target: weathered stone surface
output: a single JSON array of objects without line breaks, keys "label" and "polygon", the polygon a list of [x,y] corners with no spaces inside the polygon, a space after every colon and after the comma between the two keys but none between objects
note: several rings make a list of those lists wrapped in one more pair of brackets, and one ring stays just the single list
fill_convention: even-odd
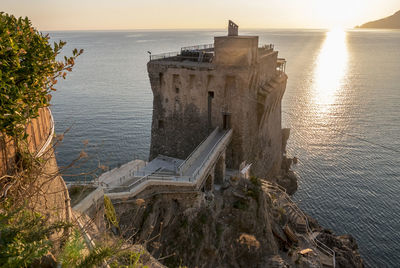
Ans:
[{"label": "weathered stone surface", "polygon": [[259,267],[266,253],[277,254],[278,248],[270,226],[272,218],[269,216],[268,197],[261,194],[251,194],[246,191],[258,189],[253,184],[247,181],[241,181],[235,186],[231,186],[222,192],[216,191],[212,199],[206,199],[204,195],[162,195],[147,201],[142,207],[122,205],[116,205],[116,209],[121,219],[121,226],[126,232],[127,237],[132,232],[138,232],[136,239],[142,242],[150,237],[159,236],[156,244],[150,243],[148,249],[155,257],[176,254],[162,261],[168,266],[173,266],[181,263],[190,267]]},{"label": "weathered stone surface", "polygon": [[[215,39],[215,62],[211,63],[178,62],[169,60],[150,61],[147,66],[151,85],[154,97],[153,108],[152,136],[150,155],[151,160],[159,154],[185,159],[200,142],[216,127],[233,129],[233,137],[226,154],[226,163],[228,168],[238,169],[241,163],[245,161],[252,164],[252,173],[258,176],[269,177],[278,174],[280,170],[282,149],[281,112],[281,102],[286,86],[287,76],[283,73],[277,73],[278,52],[268,49],[257,48],[258,39],[254,37],[240,37],[219,37]],[[241,51],[240,57],[246,60],[239,60],[234,57],[239,57],[237,51]]]},{"label": "weathered stone surface", "polygon": [[336,236],[330,232],[322,232],[317,238],[328,246],[334,249],[336,256],[336,261],[337,267],[341,267],[345,268],[349,267],[364,267],[364,264],[358,251],[358,246],[354,238],[350,235]]},{"label": "weathered stone surface", "polygon": [[[120,226],[125,236],[129,237],[135,233],[134,242],[145,242],[150,253],[156,258],[170,256],[161,261],[168,267],[182,265],[190,267],[320,267],[314,253],[309,256],[297,257],[297,251],[290,253],[293,243],[289,242],[282,230],[285,221],[273,215],[276,210],[272,197],[261,189],[259,185],[254,180],[239,179],[231,183],[229,187],[219,191],[214,191],[213,198],[207,198],[204,193],[192,194],[166,194],[155,196],[140,202],[122,203],[115,204],[117,213],[120,217]],[[337,243],[344,251],[338,255],[355,254],[347,257],[356,258],[357,252],[346,251],[343,245],[355,249],[354,245],[342,239]],[[351,267],[360,267],[356,261]],[[315,221],[315,226],[321,228]],[[300,257],[302,261],[296,262]]]},{"label": "weathered stone surface", "polygon": [[276,255],[269,258],[269,259],[266,267],[277,268],[287,268],[291,267],[278,255]]},{"label": "weathered stone surface", "polygon": [[277,183],[281,186],[286,189],[286,190],[289,195],[293,195],[297,190],[298,186],[297,181],[298,179],[296,175],[293,171],[289,170],[287,173],[282,176],[278,177]]}]

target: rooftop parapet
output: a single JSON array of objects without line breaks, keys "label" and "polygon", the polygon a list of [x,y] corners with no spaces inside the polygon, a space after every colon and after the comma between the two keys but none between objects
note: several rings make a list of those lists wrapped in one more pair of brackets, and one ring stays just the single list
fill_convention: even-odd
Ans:
[{"label": "rooftop parapet", "polygon": [[[154,55],[150,55],[150,62],[159,61],[163,64],[171,64],[172,62],[178,66],[195,67],[200,67],[215,68],[216,66],[240,68],[246,67],[260,63],[264,64],[266,63],[275,67],[277,54],[274,50],[274,45],[270,44],[259,46],[259,36],[246,36],[238,35],[238,26],[230,20],[229,22],[227,36],[222,36],[214,37],[214,44],[205,44],[192,46],[182,47],[179,52],[172,52]],[[280,73],[282,73],[284,68],[280,68]]]}]

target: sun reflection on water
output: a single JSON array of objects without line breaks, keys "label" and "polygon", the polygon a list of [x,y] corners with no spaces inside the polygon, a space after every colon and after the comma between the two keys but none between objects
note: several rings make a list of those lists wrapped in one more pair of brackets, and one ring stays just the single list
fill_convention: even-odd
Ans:
[{"label": "sun reflection on water", "polygon": [[337,96],[342,91],[344,82],[345,75],[347,71],[348,61],[347,38],[347,34],[344,30],[336,29],[328,32],[316,62],[316,66],[314,72],[313,95],[313,101],[319,115],[325,114],[331,110],[336,101]]}]

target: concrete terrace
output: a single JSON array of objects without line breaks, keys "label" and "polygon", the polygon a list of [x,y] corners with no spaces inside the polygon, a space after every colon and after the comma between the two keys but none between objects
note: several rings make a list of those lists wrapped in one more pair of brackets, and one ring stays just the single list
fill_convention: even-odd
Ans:
[{"label": "concrete terrace", "polygon": [[176,187],[183,186],[191,186],[197,190],[203,187],[207,179],[213,179],[215,175],[211,174],[221,156],[223,156],[232,136],[232,130],[220,130],[217,128],[184,160],[160,155],[147,164],[136,160],[106,173],[99,177],[99,184],[111,198],[128,197],[132,197],[144,190],[149,185],[167,185]]}]

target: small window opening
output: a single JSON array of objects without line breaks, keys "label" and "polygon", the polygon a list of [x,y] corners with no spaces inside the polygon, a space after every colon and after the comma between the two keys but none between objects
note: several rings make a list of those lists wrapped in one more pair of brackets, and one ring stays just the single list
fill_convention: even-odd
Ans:
[{"label": "small window opening", "polygon": [[208,95],[210,98],[214,98],[214,92],[212,91],[208,91]]},{"label": "small window opening", "polygon": [[177,86],[175,89],[176,93],[179,93],[179,88]]},{"label": "small window opening", "polygon": [[160,129],[164,129],[164,121],[162,120],[158,120],[158,128]]}]

